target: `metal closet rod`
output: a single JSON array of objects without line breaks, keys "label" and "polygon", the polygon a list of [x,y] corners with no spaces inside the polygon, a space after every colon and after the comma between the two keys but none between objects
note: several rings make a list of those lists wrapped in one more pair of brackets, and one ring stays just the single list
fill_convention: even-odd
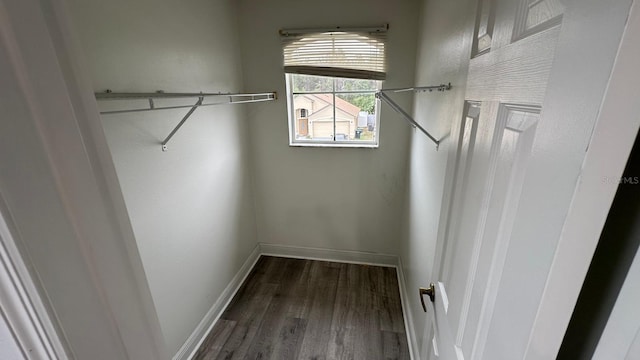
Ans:
[{"label": "metal closet rod", "polygon": [[440,91],[447,91],[452,88],[451,83],[443,84],[433,86],[411,87],[407,88],[385,89],[378,91],[375,96],[389,105],[393,110],[399,114],[415,128],[417,128],[421,131],[431,140],[436,144],[436,151],[439,147],[440,141],[433,136],[425,129],[410,115],[386,94],[386,92],[396,92],[394,93],[412,91],[416,92],[433,91],[433,90]]},{"label": "metal closet rod", "polygon": [[[130,109],[101,111],[100,114],[115,114],[135,112],[176,109],[227,104],[234,103],[232,104],[259,102],[266,101],[277,100],[277,92],[257,93],[166,93],[162,92],[148,93],[116,93],[108,91],[100,93],[95,93],[96,100],[148,100],[150,106],[143,108],[138,108]],[[159,107],[155,106],[154,99],[168,99],[201,98],[211,97],[229,97],[226,101],[210,103],[202,103],[199,105],[186,105],[164,106]],[[237,97],[245,98],[241,100],[233,100]]]},{"label": "metal closet rod", "polygon": [[403,88],[399,88],[381,89],[380,92],[406,92],[410,91],[419,92],[423,92],[427,91],[431,92],[435,90],[438,91],[444,91],[452,89],[451,82],[447,84],[443,84],[430,86],[411,87]]},{"label": "metal closet rod", "polygon": [[251,93],[224,93],[220,92],[214,93],[204,93],[200,92],[192,93],[177,93],[155,92],[149,93],[127,92],[117,93],[106,90],[108,91],[95,93],[96,100],[120,100],[143,99],[156,98],[160,99],[173,98],[196,98],[201,96],[205,97],[222,96],[260,96],[271,95],[275,96],[277,92]]},{"label": "metal closet rod", "polygon": [[[108,90],[101,93],[95,93],[96,100],[148,100],[149,107],[133,109],[103,111],[99,114],[114,114],[172,109],[189,108],[189,110],[177,125],[161,143],[162,147],[162,151],[167,151],[167,144],[183,125],[198,107],[231,104],[251,103],[277,100],[277,92],[257,93],[166,93],[162,92],[148,93],[115,93]],[[198,98],[197,102],[192,105],[184,105],[156,107],[153,99],[177,99],[179,98]],[[227,97],[227,100],[213,103],[203,103],[206,97]],[[244,98],[239,100],[234,100],[234,98]]]}]

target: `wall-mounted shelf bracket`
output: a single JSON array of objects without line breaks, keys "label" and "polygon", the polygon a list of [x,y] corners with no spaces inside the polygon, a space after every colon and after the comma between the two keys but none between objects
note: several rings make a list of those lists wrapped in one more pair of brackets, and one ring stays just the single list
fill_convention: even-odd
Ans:
[{"label": "wall-mounted shelf bracket", "polygon": [[410,115],[404,110],[392,99],[385,93],[389,92],[393,92],[395,93],[413,91],[413,92],[438,91],[442,92],[450,90],[452,88],[451,83],[446,84],[442,84],[434,86],[428,86],[392,89],[384,89],[379,91],[375,94],[376,98],[380,99],[390,106],[393,110],[399,114],[415,128],[419,129],[422,132],[431,140],[436,144],[436,151],[439,147],[440,141],[433,136],[425,129]]},{"label": "wall-mounted shelf bracket", "polygon": [[[185,115],[181,120],[165,139],[161,142],[162,147],[162,151],[168,151],[167,144],[170,140],[175,134],[184,124],[187,120],[199,106],[201,106],[204,99],[204,97],[200,96],[197,101]],[[152,101],[151,98],[150,101]]]},{"label": "wall-mounted shelf bracket", "polygon": [[[259,93],[167,93],[160,91],[153,93],[115,93],[108,90],[101,93],[96,93],[95,96],[98,101],[105,100],[148,100],[148,107],[118,110],[113,110],[101,111],[100,114],[115,114],[137,112],[161,110],[174,109],[189,108],[189,111],[185,114],[181,120],[165,139],[161,143],[162,151],[168,151],[167,144],[179,130],[198,107],[229,104],[238,104],[260,102],[277,100],[277,92]],[[187,99],[189,98],[198,98],[197,103],[190,105],[157,106],[154,100],[173,99]],[[209,97],[222,100],[204,103],[204,99]]]}]

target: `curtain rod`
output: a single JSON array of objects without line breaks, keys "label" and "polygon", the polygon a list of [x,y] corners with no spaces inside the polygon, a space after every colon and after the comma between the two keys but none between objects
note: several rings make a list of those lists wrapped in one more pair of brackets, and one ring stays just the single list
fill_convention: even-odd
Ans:
[{"label": "curtain rod", "polygon": [[339,32],[365,32],[369,33],[382,32],[386,32],[389,28],[389,24],[384,24],[380,26],[368,27],[340,27],[342,26],[323,28],[310,28],[288,29],[282,29],[278,31],[281,36],[285,36],[302,35],[312,33]]}]

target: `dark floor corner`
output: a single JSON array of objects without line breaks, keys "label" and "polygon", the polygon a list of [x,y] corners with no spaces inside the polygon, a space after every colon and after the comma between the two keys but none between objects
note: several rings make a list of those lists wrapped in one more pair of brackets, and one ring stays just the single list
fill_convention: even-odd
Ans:
[{"label": "dark floor corner", "polygon": [[194,359],[280,359],[410,359],[397,279],[395,268],[262,256],[251,273],[196,353]]}]

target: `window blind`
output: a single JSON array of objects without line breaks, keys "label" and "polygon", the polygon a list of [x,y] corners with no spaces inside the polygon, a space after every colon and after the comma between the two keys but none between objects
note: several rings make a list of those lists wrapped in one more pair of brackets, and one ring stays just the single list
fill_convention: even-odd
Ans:
[{"label": "window blind", "polygon": [[285,72],[311,75],[367,79],[384,80],[386,76],[385,47],[386,37],[386,29],[378,29],[374,31],[334,31],[301,33],[282,30],[281,35],[283,44],[284,66]]}]

